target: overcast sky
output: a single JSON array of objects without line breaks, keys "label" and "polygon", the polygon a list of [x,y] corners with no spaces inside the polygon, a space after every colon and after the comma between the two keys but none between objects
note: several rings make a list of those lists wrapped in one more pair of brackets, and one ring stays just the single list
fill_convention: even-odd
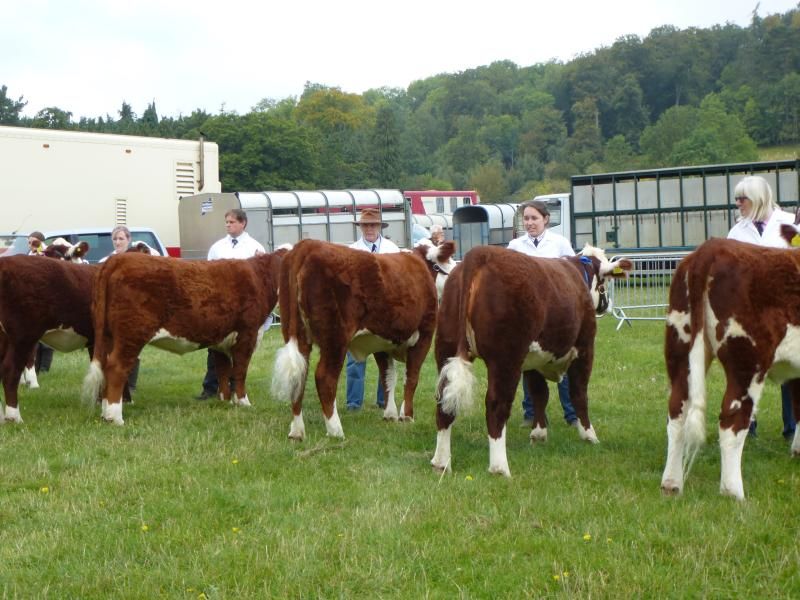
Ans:
[{"label": "overcast sky", "polygon": [[611,43],[627,33],[644,37],[655,27],[671,24],[681,29],[731,23],[747,27],[757,3],[759,16],[785,12],[798,4],[793,0],[609,0],[605,2],[574,0],[537,1],[533,0],[405,0],[398,2],[350,0],[225,0],[28,0],[3,3],[0,39],[0,86],[7,85],[9,97],[29,101],[23,115],[32,116],[42,108],[54,106],[73,113],[73,120],[110,114],[115,117],[124,100],[139,116],[154,99],[159,116],[184,116],[199,108],[215,114],[223,109],[244,114],[263,98],[281,99],[301,94],[306,81],[342,88],[346,92],[359,93],[382,86],[406,88],[411,82],[444,72],[453,73],[507,59],[523,67],[555,59],[565,61]]}]

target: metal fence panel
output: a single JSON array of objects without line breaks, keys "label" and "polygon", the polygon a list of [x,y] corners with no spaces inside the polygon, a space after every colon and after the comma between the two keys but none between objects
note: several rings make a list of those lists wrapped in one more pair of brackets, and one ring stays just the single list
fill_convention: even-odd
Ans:
[{"label": "metal fence panel", "polygon": [[689,254],[689,251],[677,252],[623,254],[612,257],[612,262],[626,258],[635,265],[629,277],[623,280],[612,280],[609,291],[612,308],[612,315],[618,320],[617,331],[625,324],[632,326],[632,320],[665,320],[670,285],[676,268],[681,259]]}]

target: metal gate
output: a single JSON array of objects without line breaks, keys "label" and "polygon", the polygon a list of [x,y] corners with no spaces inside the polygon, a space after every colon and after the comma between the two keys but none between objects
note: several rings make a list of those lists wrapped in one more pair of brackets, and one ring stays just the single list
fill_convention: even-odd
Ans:
[{"label": "metal gate", "polygon": [[634,267],[627,279],[611,281],[609,293],[612,306],[612,314],[618,320],[617,331],[625,324],[632,326],[633,320],[665,320],[670,284],[676,268],[681,259],[689,254],[688,250],[683,252],[641,253],[613,256],[612,262],[625,258],[631,261]]}]

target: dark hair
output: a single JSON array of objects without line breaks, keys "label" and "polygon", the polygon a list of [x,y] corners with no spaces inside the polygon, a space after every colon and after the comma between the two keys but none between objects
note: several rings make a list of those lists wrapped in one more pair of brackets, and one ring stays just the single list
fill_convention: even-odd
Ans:
[{"label": "dark hair", "polygon": [[232,216],[239,222],[242,223],[247,224],[248,220],[246,212],[242,209],[230,209],[225,213],[225,217]]},{"label": "dark hair", "polygon": [[34,231],[30,233],[28,237],[32,237],[38,239],[38,240],[43,242],[45,239],[45,237],[43,233],[39,231]]},{"label": "dark hair", "polygon": [[520,204],[519,208],[520,214],[523,214],[525,209],[529,207],[533,208],[539,212],[542,216],[547,218],[550,217],[550,212],[545,202],[538,200],[528,200]]}]

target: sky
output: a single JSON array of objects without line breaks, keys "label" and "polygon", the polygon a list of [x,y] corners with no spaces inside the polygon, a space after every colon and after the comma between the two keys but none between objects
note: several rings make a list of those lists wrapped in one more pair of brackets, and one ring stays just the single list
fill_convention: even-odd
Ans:
[{"label": "sky", "polygon": [[6,85],[9,98],[27,100],[24,116],[32,116],[47,106],[72,112],[73,119],[111,115],[116,118],[124,101],[140,116],[152,101],[160,116],[179,117],[200,108],[214,115],[222,111],[245,114],[264,98],[277,100],[300,96],[307,81],[359,94],[378,87],[406,88],[414,81],[442,73],[456,73],[504,59],[523,67],[555,60],[566,62],[581,54],[612,45],[621,36],[636,35],[643,39],[655,26],[704,27],[729,23],[747,27],[757,6],[759,16],[785,12],[797,6],[797,0],[641,0],[556,0],[547,3],[535,0],[406,0],[390,3],[377,0],[224,0],[30,0],[4,3],[0,39],[0,87]]}]

